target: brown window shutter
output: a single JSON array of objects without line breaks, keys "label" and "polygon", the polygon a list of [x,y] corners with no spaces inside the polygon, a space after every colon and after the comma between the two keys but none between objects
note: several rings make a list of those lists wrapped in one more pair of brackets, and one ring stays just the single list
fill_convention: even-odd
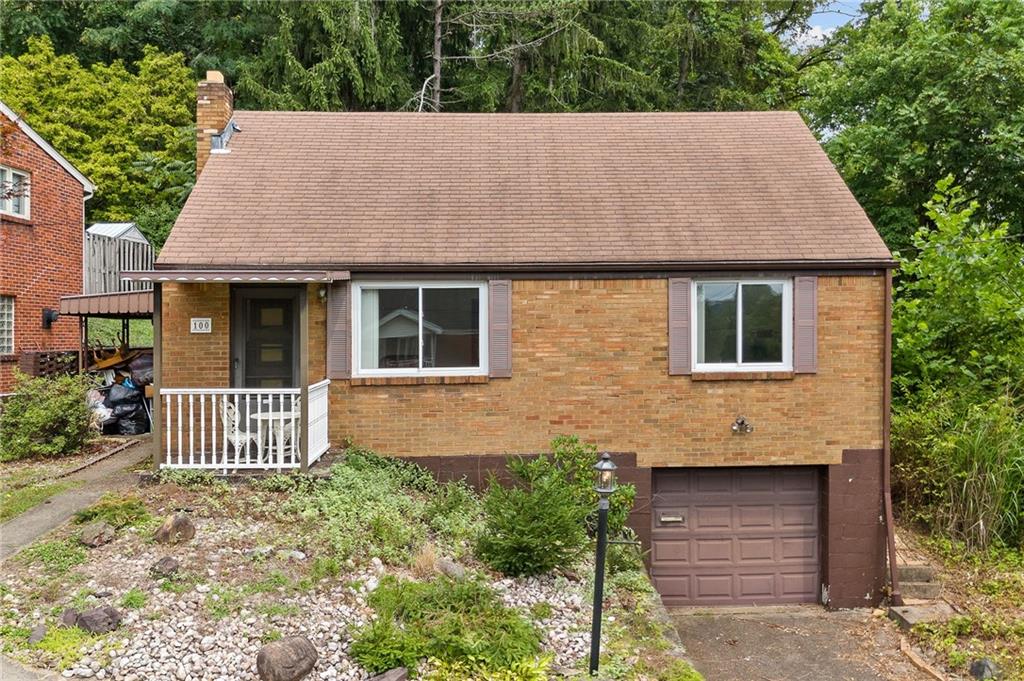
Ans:
[{"label": "brown window shutter", "polygon": [[668,283],[668,315],[669,319],[668,342],[669,375],[688,375],[692,373],[691,355],[691,278],[669,278]]},{"label": "brown window shutter", "polygon": [[795,373],[815,373],[817,369],[817,277],[795,277],[793,288],[793,306],[794,314],[793,337],[793,365]]},{"label": "brown window shutter", "polygon": [[489,376],[496,378],[507,378],[512,376],[512,365],[511,280],[491,280],[488,285],[489,306],[488,313],[488,358]]},{"label": "brown window shutter", "polygon": [[329,379],[346,379],[351,377],[351,337],[350,286],[348,281],[335,281],[330,286],[327,301],[327,373]]}]

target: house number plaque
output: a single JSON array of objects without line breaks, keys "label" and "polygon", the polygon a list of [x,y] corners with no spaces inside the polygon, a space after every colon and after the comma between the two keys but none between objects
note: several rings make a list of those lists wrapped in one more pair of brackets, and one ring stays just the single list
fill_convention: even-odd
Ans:
[{"label": "house number plaque", "polygon": [[212,323],[211,318],[191,318],[191,333],[196,334],[208,334],[212,332]]}]

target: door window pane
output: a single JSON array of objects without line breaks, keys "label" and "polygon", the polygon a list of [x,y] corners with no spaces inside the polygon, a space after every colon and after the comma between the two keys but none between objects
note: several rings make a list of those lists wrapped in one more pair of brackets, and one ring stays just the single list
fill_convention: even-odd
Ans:
[{"label": "door window pane", "polygon": [[457,288],[431,289],[423,289],[423,368],[433,368],[476,367],[480,365],[479,345],[480,292],[478,288]]},{"label": "door window pane", "polygon": [[704,283],[697,286],[697,312],[698,338],[697,359],[698,363],[735,363],[737,359],[737,283]]},{"label": "door window pane", "polygon": [[361,327],[360,332],[360,366],[364,369],[403,368],[419,368],[419,318],[418,289],[365,289],[361,291],[360,312]]},{"label": "door window pane", "polygon": [[742,362],[747,363],[778,363],[783,361],[783,286],[780,282],[771,284],[743,284]]}]

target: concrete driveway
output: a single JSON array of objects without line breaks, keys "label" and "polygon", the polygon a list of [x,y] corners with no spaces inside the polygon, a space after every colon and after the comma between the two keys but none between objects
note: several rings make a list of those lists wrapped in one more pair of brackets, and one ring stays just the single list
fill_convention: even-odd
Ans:
[{"label": "concrete driveway", "polygon": [[897,681],[935,681],[932,677],[919,670],[899,651],[899,632],[892,623],[865,610],[830,612],[818,606],[793,606],[750,609],[673,609],[670,614],[690,659],[708,681],[795,681],[799,680],[862,681],[890,680]]}]

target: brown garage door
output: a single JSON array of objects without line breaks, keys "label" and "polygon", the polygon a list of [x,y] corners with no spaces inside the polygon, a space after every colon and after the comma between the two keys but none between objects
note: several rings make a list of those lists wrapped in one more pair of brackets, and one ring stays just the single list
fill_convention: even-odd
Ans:
[{"label": "brown garage door", "polygon": [[819,469],[795,467],[768,467],[764,468],[655,469],[652,522],[652,578],[667,605],[752,605],[819,601]]}]

